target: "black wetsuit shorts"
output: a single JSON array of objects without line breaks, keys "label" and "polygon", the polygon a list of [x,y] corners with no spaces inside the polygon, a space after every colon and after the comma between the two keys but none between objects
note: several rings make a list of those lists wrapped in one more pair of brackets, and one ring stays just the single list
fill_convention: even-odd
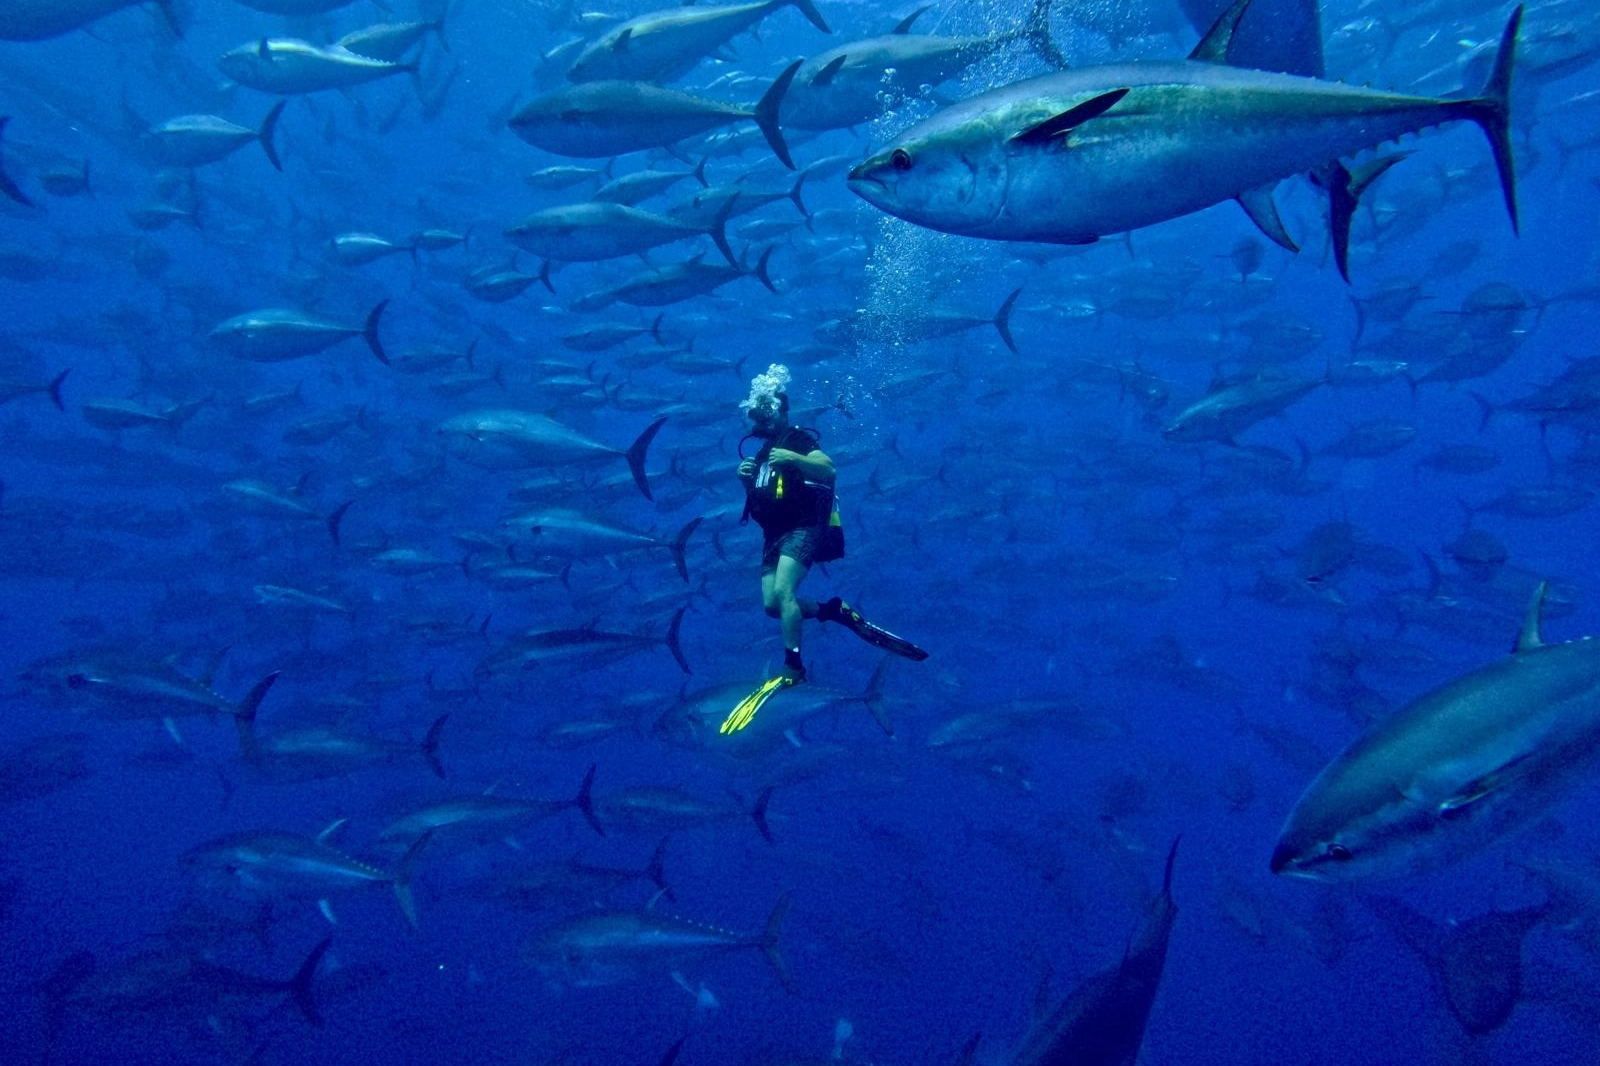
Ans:
[{"label": "black wetsuit shorts", "polygon": [[763,537],[762,574],[776,571],[780,556],[789,556],[807,568],[811,567],[817,554],[823,529],[819,527],[805,526],[785,532]]}]

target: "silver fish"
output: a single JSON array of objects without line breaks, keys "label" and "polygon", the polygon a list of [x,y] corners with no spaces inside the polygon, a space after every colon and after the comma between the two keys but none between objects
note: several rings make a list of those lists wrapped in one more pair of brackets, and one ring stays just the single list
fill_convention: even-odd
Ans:
[{"label": "silver fish", "polygon": [[1589,637],[1546,646],[1539,633],[1546,584],[1536,588],[1513,655],[1461,676],[1424,695],[1369,730],[1330,762],[1305,791],[1287,820],[1269,863],[1275,873],[1312,880],[1342,881],[1425,872],[1465,858],[1545,812],[1600,753],[1600,643]]},{"label": "silver fish", "polygon": [[675,80],[693,69],[701,60],[715,52],[735,36],[752,27],[783,7],[795,6],[822,33],[832,32],[811,0],[761,0],[757,2],[724,6],[688,6],[645,13],[615,26],[582,49],[567,75],[575,83],[610,79],[658,82]]},{"label": "silver fish", "polygon": [[279,362],[313,355],[351,337],[362,337],[380,362],[389,363],[378,334],[381,316],[389,301],[384,299],[374,307],[361,326],[346,325],[291,309],[267,309],[235,316],[214,327],[210,334],[211,340],[233,357],[255,362]]},{"label": "silver fish", "polygon": [[1521,8],[1512,13],[1494,67],[1479,96],[1461,99],[1414,96],[1226,65],[1234,28],[1250,0],[1236,0],[1186,61],[1133,63],[1088,67],[997,88],[947,109],[903,135],[850,171],[849,186],[866,200],[890,214],[935,230],[996,240],[1078,244],[1185,215],[1225,200],[1236,199],[1268,237],[1293,249],[1270,197],[1272,184],[1407,133],[1462,119],[1478,123],[1490,141],[1512,223],[1516,226],[1513,161],[1509,133],[1510,81]]},{"label": "silver fish", "polygon": [[[36,41],[60,36],[88,25],[121,9],[142,4],[148,0],[8,0],[0,8],[0,40],[19,41]],[[170,27],[181,36],[181,26],[172,0],[154,0]]]},{"label": "silver fish", "polygon": [[223,55],[217,64],[226,76],[247,87],[279,95],[296,95],[357,85],[400,73],[417,73],[416,63],[392,63],[363,56],[336,45],[324,47],[294,38],[263,38],[258,42],[241,46]]},{"label": "silver fish", "polygon": [[186,115],[173,118],[154,127],[148,133],[154,154],[164,163],[177,166],[199,166],[220,160],[252,141],[259,142],[273,167],[281,172],[282,165],[273,139],[278,121],[287,101],[280,101],[269,112],[258,128],[253,130],[240,126],[214,115]]},{"label": "silver fish", "polygon": [[782,99],[799,65],[798,60],[777,77],[753,109],[721,102],[641,81],[606,80],[569,86],[536,98],[513,114],[508,123],[515,134],[529,144],[558,155],[582,158],[601,158],[671,144],[736,121],[754,120],[781,161],[794,169],[778,123]]},{"label": "silver fish", "polygon": [[624,458],[642,494],[651,498],[644,465],[649,445],[666,420],[664,416],[651,423],[625,451],[609,447],[543,415],[513,410],[481,410],[450,418],[441,424],[439,432],[446,437],[454,455],[470,463],[490,470],[511,470],[550,466],[561,467],[608,462]]}]

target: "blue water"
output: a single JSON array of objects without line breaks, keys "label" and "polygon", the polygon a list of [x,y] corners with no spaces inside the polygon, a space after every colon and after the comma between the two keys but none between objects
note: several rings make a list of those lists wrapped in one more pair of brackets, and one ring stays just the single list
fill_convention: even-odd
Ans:
[{"label": "blue water", "polygon": [[[1277,194],[1299,256],[1269,246],[1246,283],[1228,253],[1260,235],[1231,203],[1054,258],[911,227],[859,201],[836,170],[803,188],[816,223],[776,239],[773,296],[752,279],[663,310],[667,336],[728,367],[704,376],[639,364],[649,337],[590,356],[559,338],[605,321],[649,326],[657,308],[572,312],[576,298],[641,270],[638,260],[569,265],[505,304],[473,299],[462,278],[513,257],[501,232],[531,210],[582,199],[596,184],[539,192],[523,177],[549,165],[605,165],[541,153],[505,128],[511,108],[561,83],[538,56],[575,35],[582,4],[456,4],[446,34],[423,43],[423,96],[455,77],[436,118],[423,119],[410,77],[290,99],[279,128],[280,175],[255,145],[173,180],[142,152],[137,124],[208,112],[254,127],[273,98],[221,83],[215,57],[267,33],[324,41],[413,8],[353,4],[321,17],[283,18],[232,4],[199,4],[181,41],[138,8],[49,42],[0,43],[4,168],[39,208],[0,202],[0,381],[43,385],[65,369],[64,413],[33,392],[0,407],[0,671],[8,680],[0,760],[49,735],[82,735],[83,773],[61,756],[54,786],[6,802],[0,869],[0,1058],[7,1062],[654,1063],[684,1034],[683,1064],[825,1062],[846,1019],[845,1062],[946,1064],[980,1030],[979,1063],[1009,1063],[1028,1028],[1043,975],[1049,1004],[1123,955],[1178,834],[1177,927],[1141,1058],[1145,1063],[1596,1062],[1594,940],[1546,922],[1527,939],[1524,1000],[1496,1034],[1465,1036],[1422,963],[1361,901],[1388,892],[1441,922],[1541,901],[1545,891],[1512,861],[1560,862],[1593,879],[1592,790],[1581,790],[1523,835],[1428,877],[1341,888],[1275,879],[1266,866],[1281,824],[1311,774],[1262,742],[1261,724],[1294,732],[1326,760],[1368,723],[1325,689],[1331,641],[1351,643],[1377,715],[1507,651],[1536,578],[1554,578],[1575,598],[1547,618],[1547,640],[1596,633],[1593,505],[1556,518],[1474,517],[1510,554],[1486,632],[1473,638],[1399,621],[1397,597],[1424,594],[1469,505],[1549,481],[1594,491],[1594,467],[1565,463],[1584,440],[1502,408],[1590,354],[1595,266],[1594,29],[1567,4],[1532,5],[1515,108],[1523,233],[1512,236],[1481,134],[1460,123],[1405,142],[1415,154],[1373,187],[1354,227],[1351,287],[1332,268],[1320,198],[1296,180]],[[483,794],[567,800],[594,764],[596,802],[629,786],[665,785],[738,809],[771,784],[771,844],[741,815],[668,834],[664,913],[749,932],[789,893],[782,939],[795,994],[749,949],[576,988],[540,970],[524,945],[586,909],[639,910],[655,892],[645,881],[528,911],[495,898],[495,879],[554,862],[642,868],[662,834],[614,827],[602,840],[571,810],[474,847],[430,843],[416,865],[417,930],[378,883],[332,898],[333,926],[310,899],[274,898],[266,944],[246,930],[176,944],[171,919],[188,903],[247,920],[260,897],[186,872],[182,855],[225,834],[270,829],[310,836],[347,817],[339,847],[389,869],[382,827],[423,803]],[[686,747],[654,729],[686,691],[753,686],[782,661],[776,625],[759,611],[757,529],[738,526],[737,450],[747,380],[774,361],[790,365],[794,406],[837,463],[849,556],[806,578],[804,595],[842,595],[932,655],[889,665],[882,690],[890,737],[856,704],[753,738],[731,758],[714,734]],[[461,566],[463,532],[503,538],[514,486],[550,470],[488,471],[449,453],[439,423],[473,409],[540,411],[620,450],[668,403],[681,404],[648,453],[654,503],[636,493],[621,463],[569,469],[554,501],[665,538],[701,514],[682,583],[663,550],[579,558],[562,578],[507,592]],[[231,701],[277,670],[258,719],[261,736],[313,725],[416,741],[443,712],[442,782],[415,756],[328,779],[274,784],[243,762],[227,715],[112,722],[23,678],[41,659],[105,648],[195,677],[226,647],[214,688]],[[1469,381],[1325,386],[1229,445],[1164,441],[1159,429],[1217,378],[1257,368],[1316,379],[1351,357],[1358,301],[1393,280],[1423,294],[1399,325],[1369,316],[1359,355],[1402,361],[1417,379],[1481,316],[1461,312],[1487,283],[1514,287],[1507,363]],[[1499,34],[1500,6],[1445,3],[1392,30],[1341,2],[1323,11],[1329,76],[1433,93],[1456,88],[1464,49]],[[354,324],[386,298],[381,338],[389,353],[478,343],[469,392],[439,388],[466,363],[408,375],[375,361],[359,339],[282,364],[239,361],[207,338],[231,315],[283,306]],[[756,80],[706,93],[749,102],[786,60],[886,30],[910,10],[832,1],[830,39],[787,10],[676,84],[695,90],[732,71]],[[280,993],[188,993],[163,1004],[147,977],[121,1010],[102,981],[147,951],[283,981],[330,930],[334,943],[315,984],[325,1026],[310,1027]],[[790,138],[797,164],[866,153],[945,102],[1042,70],[1015,48],[853,130]],[[686,677],[664,648],[485,674],[484,662],[522,631],[586,627],[658,637],[682,606]],[[1398,563],[1302,582],[1296,552],[1310,530],[1337,519]],[[879,655],[837,627],[807,623],[805,654],[816,687],[861,693]],[[424,226],[471,230],[467,246],[342,268],[326,242],[351,230],[404,240]],[[1109,59],[1110,6],[1060,4],[1054,29],[1075,62]],[[1015,25],[1030,4],[992,0],[924,14],[919,32],[984,34]],[[1381,459],[1315,456],[1356,422],[1409,421],[1416,440]],[[181,425],[100,429],[83,408],[104,400],[205,405]],[[760,144],[707,164],[712,181],[786,192],[793,179]],[[1196,37],[1167,5],[1153,2],[1121,55],[1181,55]],[[960,750],[929,745],[942,725],[974,712],[1017,720],[994,741]],[[316,513],[303,521],[244,510],[225,484],[258,479]],[[1443,475],[1418,461],[1445,443],[1480,445],[1503,459],[1486,474]],[[554,722],[621,719],[621,732],[576,750],[540,742]],[[1294,466],[1303,443],[1313,457],[1293,493],[1229,472],[1246,459]],[[97,977],[56,999],[35,987],[76,951],[95,955]],[[1276,510],[1276,529],[1228,538],[1202,529],[1241,505]],[[346,604],[348,616],[263,603],[256,585],[288,586]],[[383,572],[371,558],[392,547],[425,550],[449,564],[415,577]],[[361,421],[316,446],[284,443],[290,425],[342,413]],[[146,232],[130,214],[155,203],[198,205],[197,219]],[[1432,653],[1431,666],[1382,670],[1376,660],[1392,638]],[[915,323],[933,311],[972,316],[973,329],[919,341]],[[870,315],[849,344],[818,344],[813,331],[858,309]],[[93,195],[52,195],[44,181],[86,161]],[[1013,355],[986,322],[1017,287]],[[1286,608],[1253,594],[1265,572],[1309,598]],[[576,399],[548,384],[548,359],[595,383]],[[615,169],[688,168],[656,151],[621,156]],[[1465,240],[1477,248],[1462,270],[1430,271],[1440,253]],[[298,388],[284,408],[251,414],[245,400]],[[801,216],[783,199],[731,225]],[[701,240],[650,252],[660,266],[700,251]],[[1299,339],[1279,348],[1249,338],[1288,325]],[[350,499],[336,547],[321,520]]]}]

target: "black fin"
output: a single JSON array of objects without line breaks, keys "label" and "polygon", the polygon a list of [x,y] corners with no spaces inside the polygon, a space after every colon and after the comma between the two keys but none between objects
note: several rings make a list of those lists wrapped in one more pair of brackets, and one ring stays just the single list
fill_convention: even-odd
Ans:
[{"label": "black fin", "polygon": [[263,121],[258,131],[258,138],[268,159],[275,169],[281,172],[283,168],[274,143],[274,137],[277,124],[282,112],[287,104],[287,100],[281,101],[272,108]]},{"label": "black fin", "polygon": [[[674,615],[669,625],[665,640],[669,650],[678,664],[685,674],[693,674],[681,648],[680,637],[681,621],[688,607],[680,607]],[[692,532],[691,528],[686,532]]]},{"label": "black fin", "polygon": [[591,764],[580,786],[580,789],[572,804],[577,806],[596,833],[603,837],[607,835],[597,816],[592,801],[592,788],[597,769],[597,764]]},{"label": "black fin", "polygon": [[647,479],[645,464],[649,446],[663,424],[667,421],[667,416],[661,416],[647,427],[624,453],[626,460],[636,484],[646,499],[652,499]]},{"label": "black fin", "polygon": [[1002,304],[993,321],[995,327],[1001,338],[1009,350],[1016,354],[1020,354],[1010,331],[1010,317],[1022,290],[1020,286],[1010,294]]},{"label": "black fin", "polygon": [[752,809],[750,814],[763,838],[770,844],[775,844],[775,839],[771,833],[767,818],[767,813],[775,786],[768,785],[758,797]]},{"label": "black fin", "polygon": [[307,1021],[313,1026],[322,1027],[323,1021],[314,998],[313,981],[321,960],[331,945],[332,936],[323,939],[310,953],[290,980],[287,989],[291,998]]},{"label": "black fin", "polygon": [[443,727],[451,715],[447,713],[438,717],[430,727],[422,743],[421,748],[423,756],[434,773],[441,779],[446,779],[446,774],[439,755],[440,737]]},{"label": "black fin", "polygon": [[847,55],[840,55],[826,65],[810,79],[810,85],[814,87],[827,87],[849,59]]},{"label": "black fin", "polygon": [[804,60],[796,60],[776,78],[757,104],[752,116],[780,161],[791,170],[795,167],[779,126],[779,118],[784,96]]},{"label": "black fin", "polygon": [[[31,207],[35,206],[5,172],[3,166],[3,159],[0,159],[0,192],[23,206]],[[0,116],[0,145],[3,145],[4,129],[10,120],[10,116]]]},{"label": "black fin", "polygon": [[1251,220],[1263,234],[1275,243],[1292,253],[1298,253],[1299,247],[1289,235],[1280,218],[1272,195],[1275,184],[1261,188],[1241,191],[1235,198]]},{"label": "black fin", "polygon": [[1510,93],[1517,41],[1524,8],[1520,4],[1512,13],[1503,32],[1492,70],[1477,99],[1470,103],[1470,116],[1479,124],[1489,141],[1500,180],[1505,203],[1514,233],[1520,233],[1513,151],[1510,136]]},{"label": "black fin", "polygon": [[1009,141],[1014,144],[1036,145],[1049,143],[1054,138],[1065,136],[1073,129],[1104,114],[1130,92],[1129,88],[1118,88],[1098,95],[1083,103],[1033,125],[1013,135]]},{"label": "black fin", "polygon": [[1252,0],[1234,0],[1230,7],[1219,16],[1188,57],[1190,61],[1224,64],[1228,63],[1228,53],[1240,21]]},{"label": "black fin", "polygon": [[377,304],[368,315],[363,328],[362,335],[371,350],[381,363],[389,365],[389,359],[382,346],[378,333],[378,329],[382,314],[390,302],[387,298]]}]

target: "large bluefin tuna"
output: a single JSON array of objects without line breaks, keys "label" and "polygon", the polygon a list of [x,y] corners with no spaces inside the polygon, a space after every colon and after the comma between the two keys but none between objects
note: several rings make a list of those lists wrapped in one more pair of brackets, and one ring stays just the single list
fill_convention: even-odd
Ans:
[{"label": "large bluefin tuna", "polygon": [[[0,40],[21,41],[42,40],[60,36],[88,25],[121,9],[142,4],[148,0],[7,0],[0,7]],[[181,27],[171,0],[154,0],[174,32],[179,32]]]},{"label": "large bluefin tuna", "polygon": [[1509,120],[1510,81],[1521,8],[1512,13],[1491,73],[1479,96],[1459,99],[1415,96],[1227,65],[1234,29],[1250,0],[1237,0],[1184,62],[1141,62],[1094,66],[1015,83],[955,105],[913,128],[850,171],[850,187],[876,207],[921,226],[950,233],[999,240],[1079,244],[1179,217],[1223,201],[1237,199],[1267,236],[1292,249],[1270,196],[1275,182],[1333,164],[1342,157],[1425,128],[1463,119],[1477,123],[1489,137],[1514,227],[1516,212]]},{"label": "large bluefin tuna", "polygon": [[356,53],[337,45],[324,47],[294,38],[263,38],[256,42],[243,45],[223,55],[217,65],[226,76],[243,85],[264,92],[282,95],[294,95],[354,86],[399,73],[416,73],[418,65],[387,62]]},{"label": "large bluefin tuna", "polygon": [[811,0],[760,0],[756,2],[717,7],[685,6],[647,13],[628,20],[606,32],[582,50],[567,75],[576,82],[610,79],[664,81],[679,78],[744,30],[750,29],[780,8],[794,6],[823,33],[832,32]]},{"label": "large bluefin tuna", "polygon": [[1535,592],[1513,655],[1468,673],[1419,698],[1364,734],[1322,770],[1291,812],[1270,861],[1273,872],[1304,879],[1337,881],[1425,872],[1465,858],[1545,812],[1600,751],[1600,643],[1590,638],[1546,646],[1538,626],[1546,588],[1542,582]]}]

